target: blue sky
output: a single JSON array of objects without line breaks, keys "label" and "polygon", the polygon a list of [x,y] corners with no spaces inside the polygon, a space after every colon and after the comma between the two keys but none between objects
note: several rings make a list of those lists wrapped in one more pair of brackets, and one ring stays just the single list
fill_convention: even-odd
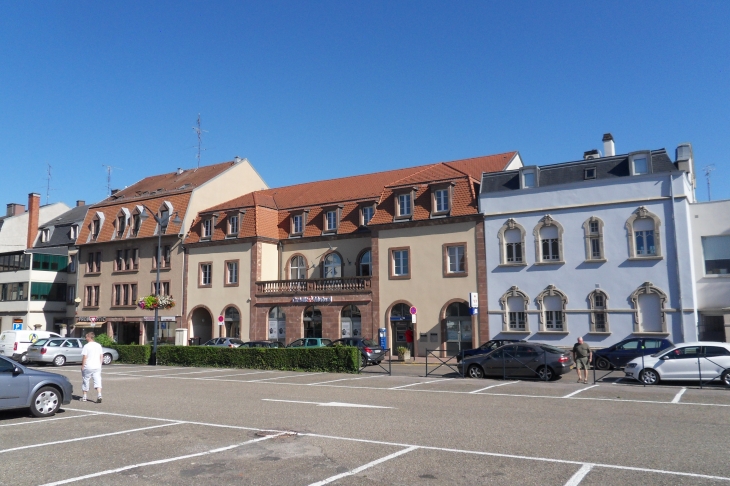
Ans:
[{"label": "blue sky", "polygon": [[[236,155],[248,158],[271,187],[519,149],[526,164],[548,164],[580,159],[585,150],[601,148],[602,133],[612,132],[618,153],[665,147],[673,155],[678,143],[692,142],[697,169],[713,164],[712,199],[730,198],[730,164],[727,157],[730,127],[730,2],[433,2],[427,1],[267,2],[4,2],[0,25],[0,204],[25,203],[29,192],[40,192],[46,202],[46,168],[52,166],[50,202],[98,201],[106,197],[106,165],[113,165],[112,187],[124,187],[148,175],[196,166],[196,139],[193,127],[200,112],[205,133],[202,165],[229,160]],[[705,177],[698,176],[698,200],[707,200]]]}]

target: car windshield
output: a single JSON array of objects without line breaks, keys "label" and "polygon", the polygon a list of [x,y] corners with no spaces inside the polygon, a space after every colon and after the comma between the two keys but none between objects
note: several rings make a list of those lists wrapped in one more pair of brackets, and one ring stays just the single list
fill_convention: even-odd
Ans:
[{"label": "car windshield", "polygon": [[665,349],[651,355],[651,357],[658,357],[661,355],[668,353],[673,350],[676,349],[676,346],[672,345],[671,347]]},{"label": "car windshield", "polygon": [[364,346],[373,347],[377,347],[380,345],[373,340],[369,339],[364,339],[363,338],[362,343]]},{"label": "car windshield", "polygon": [[547,345],[540,345],[540,349],[541,348],[546,351],[553,354],[563,354],[566,352],[565,351],[559,348],[553,346]]}]

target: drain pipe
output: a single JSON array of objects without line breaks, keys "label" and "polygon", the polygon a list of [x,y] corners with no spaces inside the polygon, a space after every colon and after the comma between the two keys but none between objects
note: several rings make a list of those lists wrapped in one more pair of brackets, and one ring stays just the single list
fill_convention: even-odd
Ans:
[{"label": "drain pipe", "polygon": [[680,325],[682,343],[685,341],[684,322],[684,315],[682,295],[682,286],[680,266],[678,241],[677,236],[677,230],[675,216],[675,210],[674,206],[675,202],[675,198],[673,188],[673,179],[671,171],[668,175],[670,187],[671,209],[671,216],[673,231],[672,231],[674,246],[675,244],[675,258],[677,282],[679,296],[679,308],[681,327]]}]

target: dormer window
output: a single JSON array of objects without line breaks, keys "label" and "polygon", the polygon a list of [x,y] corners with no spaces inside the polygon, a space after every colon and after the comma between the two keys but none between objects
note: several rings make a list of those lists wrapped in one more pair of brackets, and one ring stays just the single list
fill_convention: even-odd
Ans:
[{"label": "dormer window", "polygon": [[135,213],[133,216],[132,236],[137,236],[139,233],[141,226],[142,221],[141,214],[142,213]]},{"label": "dormer window", "polygon": [[396,202],[397,202],[396,214],[398,218],[404,218],[412,216],[412,192],[398,194]]},{"label": "dormer window", "polygon": [[71,240],[76,240],[78,236],[78,229],[79,229],[78,225],[75,224],[71,226],[69,236]]},{"label": "dormer window", "polygon": [[48,242],[50,238],[50,229],[46,228],[45,228],[41,230],[41,242],[44,243]]},{"label": "dormer window", "polygon": [[160,230],[161,234],[165,234],[166,232],[169,220],[169,211],[167,207],[162,207],[159,214],[160,224]]},{"label": "dormer window", "polygon": [[444,184],[431,188],[432,202],[431,200],[432,208],[431,216],[447,216],[451,208],[452,190],[452,185],[445,186]]},{"label": "dormer window", "polygon": [[364,206],[362,207],[362,211],[361,218],[362,216],[362,221],[361,225],[366,226],[370,221],[374,215],[375,210],[375,206],[373,205],[367,205],[369,206]]},{"label": "dormer window", "polygon": [[303,233],[304,221],[304,214],[298,214],[291,217],[291,235],[300,235]]},{"label": "dormer window", "polygon": [[325,211],[325,232],[332,232],[337,230],[338,223],[337,218],[338,211],[336,210]]},{"label": "dormer window", "polygon": [[650,173],[650,158],[651,154],[648,152],[638,152],[636,153],[632,153],[629,157],[630,161],[631,175],[639,175],[646,174]]},{"label": "dormer window", "polygon": [[590,167],[592,168],[588,168],[584,169],[584,179],[587,180],[596,179],[596,168],[594,167]]},{"label": "dormer window", "polygon": [[96,213],[91,223],[91,232],[90,236],[93,241],[97,240],[100,234],[100,231],[104,221],[104,213],[100,212],[96,212]]},{"label": "dormer window", "polygon": [[208,218],[208,219],[203,220],[202,227],[202,238],[211,238],[213,230],[213,222],[212,218]]},{"label": "dormer window", "polygon": [[230,216],[229,215],[228,224],[228,230],[227,234],[230,236],[237,236],[239,231],[239,214],[235,214]]},{"label": "dormer window", "polygon": [[119,238],[123,237],[124,232],[126,228],[126,215],[122,214],[118,216],[116,224],[116,236]]},{"label": "dormer window", "polygon": [[535,166],[531,167],[523,168],[520,169],[520,187],[523,189],[539,187],[539,169]]}]

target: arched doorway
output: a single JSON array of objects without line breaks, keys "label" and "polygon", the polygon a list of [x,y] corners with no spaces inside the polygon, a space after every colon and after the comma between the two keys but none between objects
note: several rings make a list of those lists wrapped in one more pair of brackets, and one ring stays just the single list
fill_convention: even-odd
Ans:
[{"label": "arched doorway", "polygon": [[305,309],[303,318],[304,330],[304,338],[322,338],[322,316],[320,310],[314,306],[310,306]]},{"label": "arched doorway", "polygon": [[472,349],[472,322],[468,305],[464,302],[453,302],[446,308],[445,315],[445,344],[447,356],[454,356],[459,354],[461,350]]},{"label": "arched doorway", "polygon": [[224,315],[224,319],[226,336],[240,339],[241,335],[240,324],[240,314],[237,308],[231,306],[225,309]]},{"label": "arched doorway", "polygon": [[359,308],[354,305],[346,305],[341,312],[341,338],[350,338],[348,337],[358,338],[362,337],[361,318],[361,314]]},{"label": "arched doorway", "polygon": [[268,315],[268,339],[285,343],[286,341],[286,316],[281,307],[277,306],[271,308]]},{"label": "arched doorway", "polygon": [[193,311],[191,316],[192,328],[192,334],[191,338],[193,338],[195,344],[203,344],[212,338],[212,322],[213,322],[211,313],[205,307],[199,307]]},{"label": "arched doorway", "polygon": [[[412,328],[412,320],[410,312],[410,306],[404,303],[394,304],[391,310],[389,318],[391,325],[391,339],[392,343],[391,348],[394,354],[400,346],[407,347],[413,351],[412,346],[409,347],[406,338],[406,332],[409,328]],[[415,331],[413,331],[414,335],[415,338]]]}]

